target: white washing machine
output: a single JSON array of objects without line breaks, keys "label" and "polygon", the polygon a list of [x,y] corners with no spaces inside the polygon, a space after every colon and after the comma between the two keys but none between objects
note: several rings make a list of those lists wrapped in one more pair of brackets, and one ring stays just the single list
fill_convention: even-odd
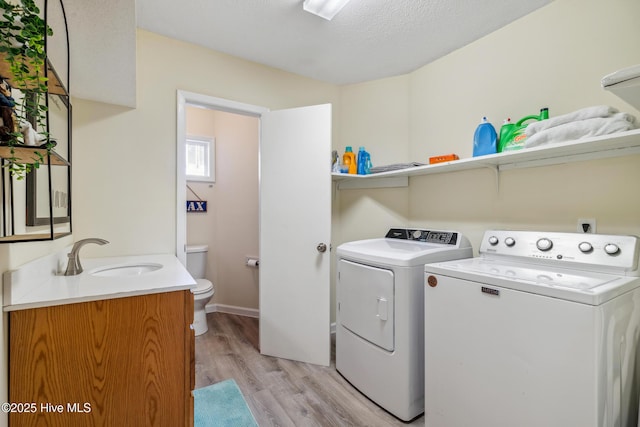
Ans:
[{"label": "white washing machine", "polygon": [[638,268],[639,240],[634,236],[494,230],[485,232],[479,251],[479,258],[425,265],[425,426],[432,427],[490,426],[495,427],[628,427],[637,425],[640,361],[638,357],[638,338],[640,334],[640,281]]},{"label": "white washing machine", "polygon": [[472,251],[469,240],[457,232],[393,228],[387,233],[386,237],[345,243],[337,247],[336,322],[336,368],[348,381],[377,404],[400,419],[408,421],[424,412],[424,382],[423,285],[424,263],[471,257]]}]

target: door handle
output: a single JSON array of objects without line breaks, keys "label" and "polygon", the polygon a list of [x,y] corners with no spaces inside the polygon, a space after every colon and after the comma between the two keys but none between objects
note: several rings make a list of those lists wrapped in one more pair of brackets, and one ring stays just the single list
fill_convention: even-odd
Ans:
[{"label": "door handle", "polygon": [[326,244],[322,243],[319,243],[316,248],[318,252],[323,253],[325,252],[327,248]]}]

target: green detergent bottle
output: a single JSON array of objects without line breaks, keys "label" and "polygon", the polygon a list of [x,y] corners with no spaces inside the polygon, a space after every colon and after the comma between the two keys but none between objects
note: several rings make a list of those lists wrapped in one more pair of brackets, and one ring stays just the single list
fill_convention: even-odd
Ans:
[{"label": "green detergent bottle", "polygon": [[507,119],[500,130],[500,137],[498,145],[498,152],[517,150],[522,149],[526,140],[525,130],[528,124],[529,123],[524,123],[531,120],[541,121],[549,118],[548,108],[542,108],[539,115],[531,115],[521,118],[517,123],[510,123],[510,119]]},{"label": "green detergent bottle", "polygon": [[510,117],[504,120],[503,124],[500,129],[499,134],[499,140],[497,148],[498,153],[503,151],[504,146],[508,141],[512,139],[511,133],[512,134],[516,125],[515,123],[512,123]]}]

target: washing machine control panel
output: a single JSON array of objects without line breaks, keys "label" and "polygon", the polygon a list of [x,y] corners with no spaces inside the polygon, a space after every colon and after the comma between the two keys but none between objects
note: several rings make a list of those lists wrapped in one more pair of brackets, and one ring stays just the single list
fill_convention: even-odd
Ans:
[{"label": "washing machine control panel", "polygon": [[430,243],[452,245],[456,245],[458,241],[458,233],[449,231],[438,231],[422,229],[391,228],[384,238],[388,238],[423,242]]},{"label": "washing machine control panel", "polygon": [[484,235],[479,251],[481,255],[514,257],[531,262],[564,265],[595,271],[610,272],[621,270],[629,275],[640,275],[638,263],[638,257],[640,253],[640,240],[637,236],[571,233],[522,231],[504,230],[487,230]]}]

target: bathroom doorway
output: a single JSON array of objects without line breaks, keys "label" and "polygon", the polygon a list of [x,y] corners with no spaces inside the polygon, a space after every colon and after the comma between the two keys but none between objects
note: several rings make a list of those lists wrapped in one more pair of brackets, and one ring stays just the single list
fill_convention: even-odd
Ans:
[{"label": "bathroom doorway", "polygon": [[[330,163],[332,123],[332,108],[330,104],[300,107],[274,111],[264,108],[182,91],[177,92],[177,104],[176,255],[184,264],[187,239],[187,226],[186,211],[187,191],[185,146],[187,138],[186,113],[188,105],[254,117],[259,120],[258,184],[259,188],[259,254],[260,258],[258,302],[259,306],[260,350],[262,354],[329,366],[330,358],[330,253],[331,221],[331,172]],[[299,162],[300,143],[305,145],[306,161]],[[243,309],[230,304],[223,310],[234,314],[233,308]],[[213,278],[216,294],[221,277]],[[220,168],[220,156],[216,157],[216,167]],[[295,209],[291,209],[293,200],[291,195],[295,195]],[[246,267],[246,253],[241,265]],[[233,289],[236,284],[229,284],[229,289]]]},{"label": "bathroom doorway", "polygon": [[186,101],[184,108],[184,126],[186,139],[184,150],[186,169],[186,205],[185,236],[187,245],[205,245],[209,246],[206,278],[214,284],[215,295],[207,305],[207,312],[222,311],[257,317],[259,304],[258,268],[246,266],[246,258],[258,258],[259,244],[259,184],[258,180],[259,118],[255,116],[222,110],[218,106]]}]

